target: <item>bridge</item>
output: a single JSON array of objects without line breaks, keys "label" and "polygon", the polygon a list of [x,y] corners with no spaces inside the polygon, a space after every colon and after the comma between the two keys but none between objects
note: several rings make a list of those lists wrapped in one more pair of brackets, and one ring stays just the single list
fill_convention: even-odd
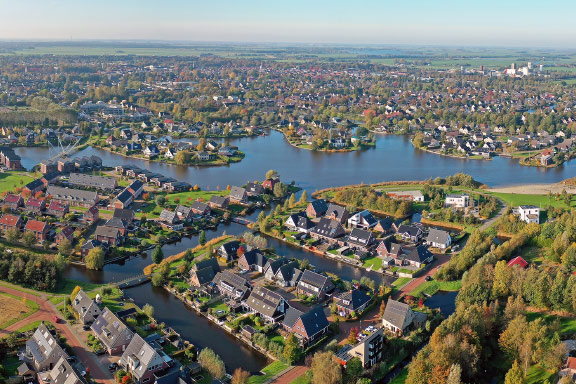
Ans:
[{"label": "bridge", "polygon": [[254,222],[244,218],[235,217],[231,219],[233,220],[232,221],[239,224],[248,226],[249,225],[254,223]]},{"label": "bridge", "polygon": [[75,142],[64,145],[58,136],[58,143],[55,145],[48,141],[49,147],[49,155],[53,154],[50,158],[45,161],[50,162],[67,157],[78,150],[79,144],[82,138],[78,138]]},{"label": "bridge", "polygon": [[147,283],[151,281],[151,277],[148,275],[142,274],[137,276],[125,279],[119,282],[113,283],[120,289],[125,289],[141,285]]}]

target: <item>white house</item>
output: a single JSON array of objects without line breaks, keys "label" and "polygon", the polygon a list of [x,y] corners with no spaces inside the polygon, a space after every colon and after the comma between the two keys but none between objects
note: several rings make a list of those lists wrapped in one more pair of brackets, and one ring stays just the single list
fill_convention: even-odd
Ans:
[{"label": "white house", "polygon": [[464,194],[447,194],[446,197],[444,205],[445,207],[464,208],[469,206],[470,202],[470,198],[468,195]]},{"label": "white house", "polygon": [[518,207],[518,214],[521,220],[527,223],[534,223],[539,224],[539,222],[540,208],[534,205],[523,205]]},{"label": "white house", "polygon": [[408,200],[416,202],[424,202],[425,200],[424,196],[421,191],[417,190],[411,190],[413,191],[407,190],[409,191],[393,191],[387,192],[387,195],[391,198],[404,200]]},{"label": "white house", "polygon": [[373,216],[368,210],[363,210],[365,211],[358,212],[351,216],[348,220],[348,226],[352,228],[359,228],[357,227],[368,229],[373,227],[377,224],[377,220]]},{"label": "white house", "polygon": [[426,241],[430,246],[441,249],[445,249],[450,246],[451,242],[451,237],[449,233],[445,231],[433,228],[431,228],[427,237]]}]

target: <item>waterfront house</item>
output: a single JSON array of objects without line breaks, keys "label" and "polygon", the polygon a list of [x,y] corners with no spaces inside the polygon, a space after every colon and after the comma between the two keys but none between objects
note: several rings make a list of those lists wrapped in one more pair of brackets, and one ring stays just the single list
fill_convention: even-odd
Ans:
[{"label": "waterfront house", "polygon": [[[172,359],[162,351],[160,347],[151,345],[139,335],[135,334],[123,353],[118,363],[122,367],[131,375],[135,384],[156,383],[155,373],[168,369],[172,363]],[[157,343],[151,342],[155,345]]]},{"label": "waterfront house", "polygon": [[374,234],[370,231],[365,230],[357,228],[354,228],[348,237],[346,242],[348,246],[356,250],[359,250],[364,252],[368,252],[372,247],[375,241]]},{"label": "waterfront house", "polygon": [[119,229],[117,228],[105,226],[98,226],[95,231],[94,235],[95,239],[110,246],[116,246],[122,244],[122,235]]},{"label": "waterfront house", "polygon": [[247,204],[248,202],[248,195],[245,189],[240,187],[234,186],[232,186],[230,192],[229,198],[231,202],[239,204]]},{"label": "waterfront house", "polygon": [[297,293],[301,295],[314,296],[320,301],[324,300],[334,289],[335,287],[331,280],[328,277],[309,270],[305,270],[302,275],[297,285]]},{"label": "waterfront house", "polygon": [[47,223],[40,221],[31,219],[27,221],[27,222],[24,228],[24,232],[28,232],[33,233],[35,237],[37,242],[40,243],[44,242],[47,238],[50,229]]},{"label": "waterfront house", "polygon": [[44,210],[46,206],[44,200],[36,199],[32,197],[30,197],[26,202],[24,207],[24,211],[38,214]]},{"label": "waterfront house", "polygon": [[311,202],[307,205],[306,211],[307,215],[312,218],[317,218],[321,217],[325,215],[328,209],[328,207],[325,201],[326,200],[315,200]]},{"label": "waterfront house", "polygon": [[358,358],[362,364],[362,368],[369,368],[373,366],[381,360],[383,355],[383,348],[384,342],[383,329],[381,328],[376,330],[353,345],[347,345],[342,348],[336,353],[335,358],[339,363],[346,367],[347,362],[353,358]]},{"label": "waterfront house", "polygon": [[4,199],[3,204],[3,206],[7,206],[8,207],[13,211],[17,209],[22,206],[23,206],[24,202],[23,198],[19,195],[13,194],[7,194]]},{"label": "waterfront house", "polygon": [[79,320],[84,324],[88,324],[93,322],[102,312],[100,308],[97,304],[95,300],[91,298],[82,290],[80,290],[72,301],[71,305],[77,314]]},{"label": "waterfront house", "polygon": [[266,256],[258,249],[252,249],[252,250],[245,252],[239,257],[238,262],[238,267],[243,270],[250,271],[264,272],[264,268],[267,266],[268,260]]},{"label": "waterfront house", "polygon": [[83,218],[86,223],[95,223],[99,221],[99,210],[97,206],[92,206],[83,214]]},{"label": "waterfront house", "polygon": [[241,301],[246,297],[247,297],[251,289],[251,286],[248,280],[227,270],[217,273],[214,278],[213,282],[218,288],[221,294],[229,298],[234,300]]},{"label": "waterfront house", "polygon": [[322,306],[316,305],[306,312],[304,312],[292,307],[288,307],[281,327],[286,331],[295,335],[299,340],[302,346],[307,346],[319,339],[328,332],[329,324]]},{"label": "waterfront house", "polygon": [[445,231],[434,228],[431,228],[427,237],[426,242],[430,246],[441,249],[447,249],[451,244],[451,237],[449,233]]},{"label": "waterfront house", "polygon": [[45,186],[41,179],[35,179],[24,186],[23,191],[29,193],[33,197],[36,193],[44,190]]},{"label": "waterfront house", "polygon": [[158,156],[161,153],[156,145],[149,145],[144,148],[143,153],[146,157],[151,158]]},{"label": "waterfront house", "polygon": [[31,364],[37,372],[49,371],[53,369],[61,358],[67,359],[69,356],[61,346],[55,336],[46,326],[43,322],[42,322],[35,331],[30,339],[26,341],[26,352],[25,357]]},{"label": "waterfront house", "polygon": [[421,191],[417,190],[413,190],[411,191],[390,191],[386,193],[387,196],[394,199],[405,200],[417,202],[424,202],[424,196]]},{"label": "waterfront house", "polygon": [[397,228],[397,233],[400,237],[406,241],[413,242],[415,243],[421,241],[423,236],[423,232],[421,228],[417,226],[413,225],[406,225],[402,224]]},{"label": "waterfront house", "polygon": [[281,266],[277,271],[272,280],[278,285],[284,287],[292,287],[296,286],[298,282],[302,275],[302,271],[298,267],[299,265],[297,261],[292,261],[288,263]]},{"label": "waterfront house", "polygon": [[349,227],[354,228],[362,228],[367,230],[374,227],[377,223],[377,221],[369,210],[363,210],[365,211],[358,212],[349,217],[347,221]]},{"label": "waterfront house", "polygon": [[319,239],[323,239],[329,242],[337,242],[343,239],[346,233],[340,222],[323,217],[320,220],[316,226],[310,230],[310,233],[313,238]]},{"label": "waterfront house", "polygon": [[389,299],[386,305],[382,320],[384,328],[398,336],[406,335],[408,331],[413,328],[420,328],[426,322],[427,316],[423,313],[413,311],[407,304],[391,299]]},{"label": "waterfront house", "polygon": [[371,301],[371,297],[367,295],[364,291],[357,289],[349,291],[346,291],[334,296],[333,300],[337,307],[337,311],[340,316],[346,316],[350,315],[354,313],[359,314],[365,310],[368,305]]},{"label": "waterfront house", "polygon": [[174,181],[165,182],[162,188],[164,191],[171,192],[175,192],[188,191],[192,189],[192,185],[186,182]]},{"label": "waterfront house", "polygon": [[222,196],[212,195],[210,200],[209,203],[212,208],[227,209],[228,209],[229,204],[230,200],[228,197]]},{"label": "waterfront house", "polygon": [[331,203],[328,207],[328,208],[324,217],[342,224],[346,223],[350,215],[346,207],[341,206]]},{"label": "waterfront house", "polygon": [[200,261],[193,265],[190,271],[189,276],[190,274],[189,281],[192,286],[199,287],[211,282],[213,280],[217,273],[222,272],[216,258],[209,258],[204,260]]},{"label": "waterfront house", "polygon": [[115,228],[119,230],[122,237],[126,237],[128,229],[127,230],[128,226],[127,222],[117,217],[113,217],[111,218],[105,222],[104,226],[106,227]]},{"label": "waterfront house", "polygon": [[108,244],[95,239],[91,239],[82,244],[81,249],[81,255],[84,260],[90,251],[95,248],[99,248],[103,250],[106,253],[108,250]]},{"label": "waterfront house", "polygon": [[243,306],[248,312],[257,314],[267,323],[278,323],[284,316],[288,305],[283,296],[264,287],[255,287],[252,291],[247,299],[243,302]]},{"label": "waterfront house", "polygon": [[420,268],[429,263],[432,262],[434,255],[424,246],[419,246],[415,247],[401,247],[401,254],[396,258],[400,265],[408,265],[412,266],[416,268]]},{"label": "waterfront house", "polygon": [[9,214],[4,214],[0,219],[0,227],[1,231],[5,234],[7,230],[14,228],[18,230],[22,229],[23,223],[23,222],[20,216]]},{"label": "waterfront house", "polygon": [[220,257],[228,262],[234,260],[238,258],[238,249],[242,246],[240,242],[236,240],[234,240],[223,244],[217,248],[216,252]]},{"label": "waterfront house", "polygon": [[298,213],[290,215],[284,224],[290,230],[299,232],[304,233],[308,233],[316,225],[307,217],[306,212],[303,211]]},{"label": "waterfront house", "polygon": [[58,246],[59,245],[63,242],[61,241],[67,240],[71,243],[73,243],[74,237],[74,228],[73,228],[69,226],[63,226],[57,233],[55,237],[55,242]]},{"label": "waterfront house", "polygon": [[264,192],[264,187],[260,184],[249,182],[246,186],[246,193],[250,196],[259,196],[263,194]]},{"label": "waterfront house", "polygon": [[390,218],[387,218],[378,220],[377,221],[376,225],[372,228],[373,230],[382,234],[387,234],[393,232],[394,229],[393,222]]},{"label": "waterfront house", "polygon": [[175,210],[177,216],[180,221],[185,222],[192,220],[193,214],[192,208],[181,205],[178,205]]},{"label": "waterfront house", "polygon": [[166,228],[176,231],[183,229],[183,224],[181,223],[177,214],[175,211],[171,211],[167,209],[163,209],[157,221],[160,225]]},{"label": "waterfront house", "polygon": [[264,275],[266,280],[273,281],[277,273],[282,266],[287,264],[291,261],[285,257],[281,257],[277,259],[269,259],[268,262],[264,268]]},{"label": "waterfront house", "polygon": [[534,205],[522,205],[517,208],[518,215],[521,221],[528,223],[534,223],[539,224],[540,208]]},{"label": "waterfront house", "polygon": [[47,195],[52,196],[52,202],[56,202],[64,204],[68,204],[72,206],[77,206],[82,207],[89,208],[97,204],[99,200],[96,192],[80,190],[78,189],[66,188],[54,186],[49,186],[47,190]]},{"label": "waterfront house", "polygon": [[91,329],[95,336],[102,344],[104,348],[109,355],[117,355],[124,352],[135,334],[108,308],[105,308],[92,324]]},{"label": "waterfront house", "polygon": [[281,181],[277,178],[269,178],[271,179],[266,179],[266,180],[262,182],[262,187],[267,190],[272,191],[273,191],[275,185]]},{"label": "waterfront house", "polygon": [[51,201],[47,209],[46,213],[53,216],[60,218],[63,218],[69,211],[69,206],[67,203],[63,203],[58,201]]},{"label": "waterfront house", "polygon": [[468,207],[470,204],[470,199],[469,195],[463,194],[447,194],[445,199],[444,206],[447,207],[459,208],[460,209]]},{"label": "waterfront house", "polygon": [[197,200],[193,202],[191,209],[194,214],[203,215],[210,215],[211,211],[211,210],[210,206],[206,203]]}]

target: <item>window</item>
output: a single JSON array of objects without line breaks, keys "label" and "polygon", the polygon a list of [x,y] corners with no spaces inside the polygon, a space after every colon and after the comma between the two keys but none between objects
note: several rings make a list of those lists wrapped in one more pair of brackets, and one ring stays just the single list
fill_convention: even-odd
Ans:
[{"label": "window", "polygon": [[150,381],[150,378],[148,377],[146,378],[145,378],[141,381],[144,383],[146,383]]}]

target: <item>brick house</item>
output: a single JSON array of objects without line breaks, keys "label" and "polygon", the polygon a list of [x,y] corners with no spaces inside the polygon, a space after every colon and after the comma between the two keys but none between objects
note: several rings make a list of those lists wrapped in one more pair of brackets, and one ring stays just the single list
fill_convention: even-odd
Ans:
[{"label": "brick house", "polygon": [[49,227],[47,223],[40,221],[31,219],[27,221],[23,232],[30,232],[34,234],[36,238],[37,242],[41,243],[45,241],[49,232]]},{"label": "brick house", "polygon": [[57,201],[51,201],[47,209],[47,213],[50,215],[61,218],[65,216],[69,211],[69,207],[68,204],[59,202]]},{"label": "brick house", "polygon": [[55,241],[58,246],[61,242],[66,239],[72,243],[74,238],[74,230],[71,226],[66,226],[61,229],[61,231],[57,233],[55,237]]},{"label": "brick house", "polygon": [[19,230],[22,228],[23,222],[20,216],[9,214],[4,214],[0,219],[0,228],[4,234],[8,229],[15,228]]},{"label": "brick house", "polygon": [[30,197],[26,202],[24,208],[25,211],[30,212],[39,213],[44,210],[46,205],[44,201],[45,200],[41,200]]},{"label": "brick house", "polygon": [[15,210],[20,207],[24,204],[23,198],[19,195],[11,194],[7,194],[4,199],[3,204],[3,205],[8,207],[13,210]]},{"label": "brick house", "polygon": [[98,222],[99,218],[99,210],[97,206],[93,206],[87,210],[84,214],[83,217],[85,222],[90,223]]}]

